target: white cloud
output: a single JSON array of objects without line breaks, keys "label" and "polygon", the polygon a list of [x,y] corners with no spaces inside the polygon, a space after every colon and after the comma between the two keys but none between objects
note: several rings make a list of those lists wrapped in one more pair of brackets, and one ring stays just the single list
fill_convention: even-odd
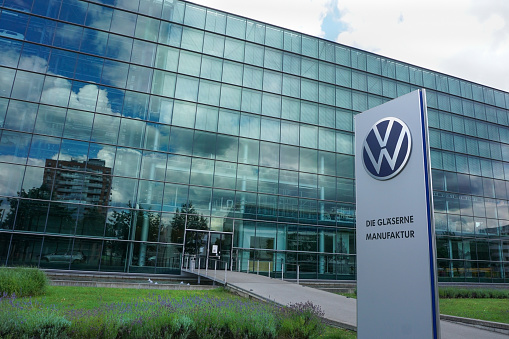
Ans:
[{"label": "white cloud", "polygon": [[375,52],[396,59],[505,90],[509,90],[509,80],[499,75],[508,73],[509,67],[505,60],[509,59],[509,44],[507,22],[508,4],[495,0],[483,1],[482,11],[477,11],[477,6],[473,1],[457,0],[442,1],[434,0],[423,2],[395,0],[388,0],[381,2],[372,0],[368,1],[344,0],[338,3],[342,21],[349,28],[340,34],[337,41],[344,44]]}]

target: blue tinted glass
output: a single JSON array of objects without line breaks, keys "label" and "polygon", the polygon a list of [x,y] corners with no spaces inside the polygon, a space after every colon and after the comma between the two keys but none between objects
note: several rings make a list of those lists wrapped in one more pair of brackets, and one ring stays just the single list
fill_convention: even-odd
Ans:
[{"label": "blue tinted glass", "polygon": [[79,47],[82,36],[83,28],[78,26],[70,25],[71,24],[58,23],[57,26],[55,35],[53,43],[54,46],[79,51]]},{"label": "blue tinted glass", "polygon": [[129,65],[123,63],[110,60],[105,60],[104,65],[104,69],[102,75],[101,82],[102,84],[114,86],[122,88],[126,86],[127,77],[129,68]]},{"label": "blue tinted glass", "polygon": [[11,100],[8,107],[7,114],[5,118],[4,127],[10,129],[31,132],[33,129],[36,116],[37,112],[37,104],[34,104],[15,100]]},{"label": "blue tinted glass", "polygon": [[68,77],[73,77],[76,61],[77,55],[74,53],[55,49],[52,52],[49,64],[48,72],[52,72],[54,74],[63,76]]},{"label": "blue tinted glass", "polygon": [[50,54],[51,48],[43,46],[36,45],[25,43],[21,55],[20,61],[18,67],[22,69],[44,73],[46,72],[48,65],[48,61]]},{"label": "blue tinted glass", "polygon": [[120,34],[133,36],[134,32],[136,23],[136,15],[134,14],[118,10],[114,10],[113,15],[111,26],[111,31]]},{"label": "blue tinted glass", "polygon": [[55,31],[56,23],[53,21],[47,19],[35,17],[31,17],[27,31],[25,36],[26,40],[38,43],[47,44],[51,44],[53,40],[53,36]]},{"label": "blue tinted glass", "polygon": [[[107,101],[105,102],[107,110],[100,112],[107,113],[111,112],[119,115],[122,110],[124,100],[125,92],[121,90],[110,88],[101,87],[101,90],[107,93]],[[101,97],[99,97],[99,100],[101,100]],[[98,104],[98,109],[99,107],[99,102]]]},{"label": "blue tinted glass", "polygon": [[162,9],[162,4],[166,1],[154,0],[140,0],[139,10],[141,14],[146,14],[150,16],[160,17]]},{"label": "blue tinted glass", "polygon": [[85,28],[83,34],[82,40],[80,48],[80,51],[101,56],[104,56],[106,52],[106,48],[108,40],[108,34],[105,32],[96,31],[94,30]]},{"label": "blue tinted glass", "polygon": [[0,35],[14,39],[19,39],[23,41],[29,16],[25,14],[22,14],[14,11],[2,10],[0,18]]},{"label": "blue tinted glass", "polygon": [[70,22],[78,24],[83,24],[85,20],[85,16],[88,8],[88,3],[75,0],[70,1],[63,1],[60,11],[59,18],[61,20]]},{"label": "blue tinted glass", "polygon": [[89,4],[88,10],[86,18],[85,25],[91,27],[105,30],[109,30],[111,23],[113,9],[106,7],[93,4]]},{"label": "blue tinted glass", "polygon": [[39,165],[43,163],[48,159],[56,159],[59,153],[60,145],[60,139],[56,138],[41,136],[35,136],[32,141],[30,152],[28,160],[28,164]]},{"label": "blue tinted glass", "polygon": [[88,81],[98,83],[100,82],[101,74],[103,66],[103,59],[91,56],[84,55],[80,55],[78,59],[76,70],[75,78],[79,80]]},{"label": "blue tinted glass", "polygon": [[32,9],[32,13],[53,18],[57,18],[62,0],[48,0],[44,1],[34,1],[34,3]]},{"label": "blue tinted glass", "polygon": [[123,110],[123,115],[125,116],[144,119],[147,111],[148,111],[149,95],[128,91],[126,91]]},{"label": "blue tinted glass", "polygon": [[0,45],[3,51],[2,56],[0,59],[0,65],[3,65],[11,67],[17,67],[19,59],[22,45],[21,41],[12,40],[8,39],[0,39]]},{"label": "blue tinted glass", "polygon": [[4,131],[1,137],[0,142],[0,153],[3,156],[2,161],[17,163],[22,164],[26,163],[26,158],[28,154],[30,143],[31,136],[28,134],[18,133],[16,132]]},{"label": "blue tinted glass", "polygon": [[131,52],[133,41],[133,39],[116,35],[110,34],[109,36],[106,56],[110,58],[117,59],[120,61],[130,61]]},{"label": "blue tinted glass", "polygon": [[5,0],[3,4],[3,6],[7,8],[16,10],[18,11],[29,12],[32,4],[32,0],[18,1],[20,0]]}]

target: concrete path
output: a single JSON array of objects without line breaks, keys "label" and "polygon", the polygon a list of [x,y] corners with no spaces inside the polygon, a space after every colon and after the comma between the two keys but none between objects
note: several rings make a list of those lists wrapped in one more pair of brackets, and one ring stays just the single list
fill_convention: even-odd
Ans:
[{"label": "concrete path", "polygon": [[[329,322],[351,330],[356,330],[356,300],[342,296],[289,282],[258,275],[228,271],[225,276],[225,271],[216,271],[195,270],[186,272],[196,274],[214,280],[218,283],[222,284],[242,294],[250,295],[261,300],[271,301],[281,305],[286,305],[293,303],[311,301],[314,305],[319,305],[325,313],[325,318]],[[470,326],[441,320],[441,327],[442,339],[508,339],[507,335],[477,328]]]}]

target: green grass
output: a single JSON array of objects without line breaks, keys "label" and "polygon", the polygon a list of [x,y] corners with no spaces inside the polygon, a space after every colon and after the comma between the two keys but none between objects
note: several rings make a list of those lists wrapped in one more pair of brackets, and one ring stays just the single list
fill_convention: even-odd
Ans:
[{"label": "green grass", "polygon": [[[473,289],[448,287],[438,289],[440,297],[439,301],[440,313],[442,314],[489,321],[505,323],[509,323],[509,290],[491,289]],[[337,293],[347,297],[353,298],[357,297],[355,293]]]},{"label": "green grass", "polygon": [[509,323],[509,299],[446,299],[440,298],[440,313],[448,315],[491,321],[505,323]]},{"label": "green grass", "polygon": [[22,267],[14,268],[0,267],[0,296],[8,295],[12,295],[14,294],[19,297],[40,295],[44,293],[47,287],[48,280],[44,272],[36,268]]},{"label": "green grass", "polygon": [[41,304],[46,306],[53,305],[58,309],[66,310],[71,308],[88,310],[95,309],[107,304],[127,302],[133,302],[153,297],[155,295],[167,298],[180,299],[191,295],[199,297],[209,296],[210,297],[222,299],[241,298],[232,295],[221,288],[201,291],[173,290],[130,289],[118,288],[82,287],[60,286],[49,286],[45,295],[32,298],[33,302],[41,302]]},{"label": "green grass", "polygon": [[221,288],[203,291],[126,289],[48,286],[45,295],[27,298],[0,298],[0,338],[36,337],[59,338],[151,338],[167,337],[194,338],[356,338],[355,332],[321,325],[314,315],[322,312],[315,305],[298,304],[283,308],[235,296]]},{"label": "green grass", "polygon": [[328,326],[323,333],[317,338],[322,339],[353,339],[357,338],[357,336],[356,332],[343,329],[336,328]]}]

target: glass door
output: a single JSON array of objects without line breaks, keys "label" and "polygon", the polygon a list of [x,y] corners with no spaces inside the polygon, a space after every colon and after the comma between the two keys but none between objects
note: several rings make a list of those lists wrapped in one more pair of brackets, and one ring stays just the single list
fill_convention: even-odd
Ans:
[{"label": "glass door", "polygon": [[205,231],[187,230],[186,233],[184,252],[183,268],[192,270],[195,269],[216,269],[224,270],[226,266],[230,269],[232,242],[232,234],[230,233]]}]

